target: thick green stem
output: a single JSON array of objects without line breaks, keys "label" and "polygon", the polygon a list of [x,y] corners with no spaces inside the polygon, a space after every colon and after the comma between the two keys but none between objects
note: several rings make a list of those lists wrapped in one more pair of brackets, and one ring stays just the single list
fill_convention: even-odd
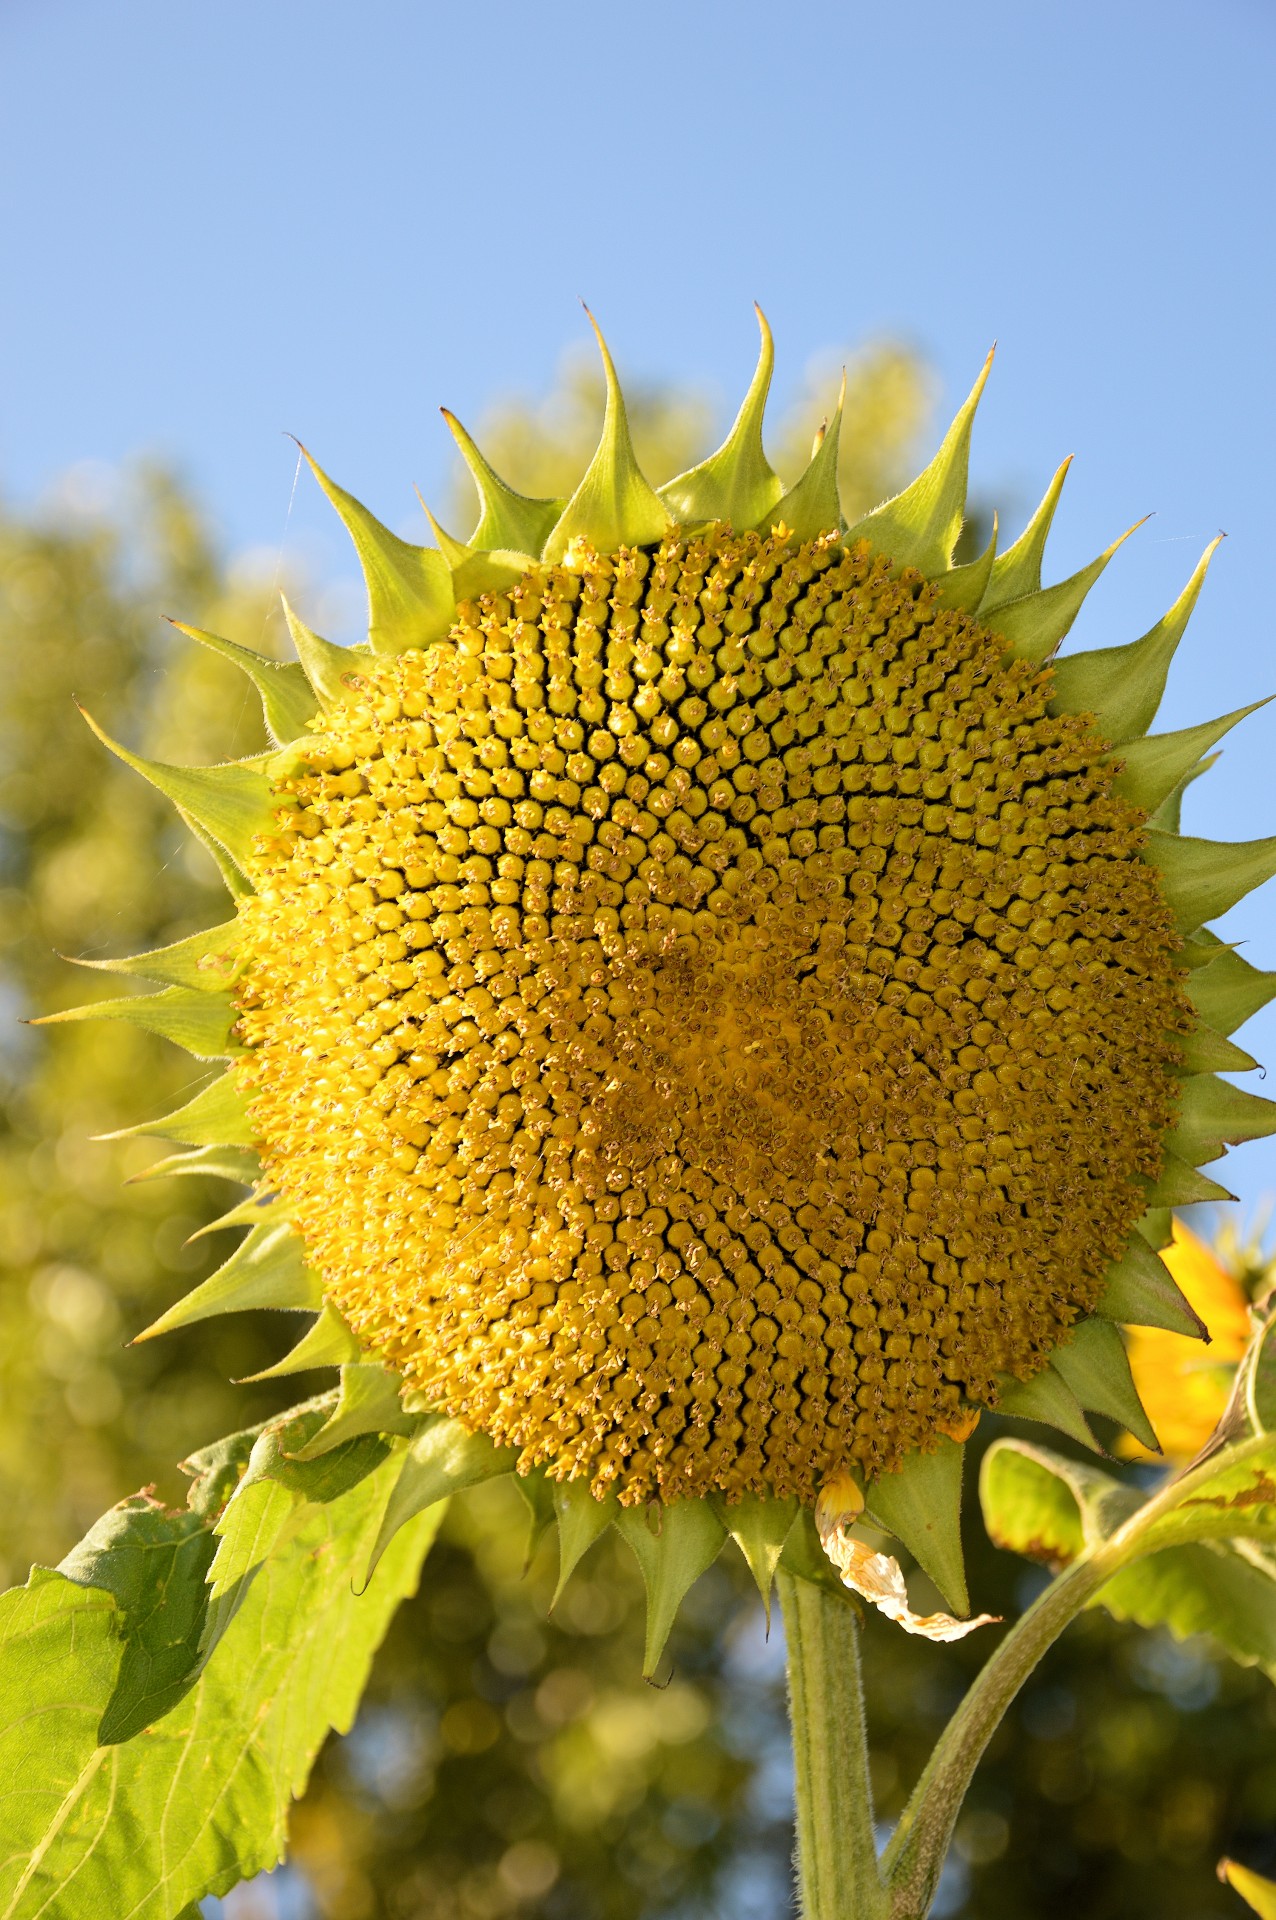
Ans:
[{"label": "thick green stem", "polygon": [[776,1576],[786,1635],[790,1713],[795,1763],[797,1832],[796,1867],[801,1920],[886,1920],[886,1894],[878,1866],[862,1690],[858,1624],[852,1607],[837,1596],[782,1571]]},{"label": "thick green stem", "polygon": [[930,1908],[958,1813],[980,1758],[1015,1695],[1053,1642],[1111,1576],[1117,1557],[1110,1543],[1078,1561],[1052,1582],[1016,1624],[980,1672],[940,1738],[882,1861],[890,1885],[889,1920],[923,1920]]}]

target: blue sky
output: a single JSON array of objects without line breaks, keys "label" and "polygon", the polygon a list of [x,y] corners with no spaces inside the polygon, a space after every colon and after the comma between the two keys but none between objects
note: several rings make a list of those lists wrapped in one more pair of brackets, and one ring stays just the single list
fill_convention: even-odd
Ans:
[{"label": "blue sky", "polygon": [[[1275,523],[1271,97],[1276,18],[1268,0],[897,1],[892,5],[647,0],[611,9],[574,0],[441,7],[424,0],[220,0],[215,8],[153,0],[0,0],[0,235],[10,296],[1,315],[0,490],[34,501],[67,466],[154,450],[176,458],[206,498],[229,545],[277,550],[327,580],[351,567],[311,483],[294,486],[293,432],[391,524],[405,525],[415,483],[438,498],[451,454],[437,405],[474,417],[497,391],[544,391],[564,346],[581,336],[580,294],[602,318],[623,371],[708,385],[729,403],[747,380],[756,346],[749,302],[761,299],[777,332],[781,398],[815,353],[886,331],[902,333],[931,356],[954,407],[994,337],[1001,343],[974,450],[975,484],[1023,515],[1064,452],[1077,454],[1051,560],[1062,575],[1146,511],[1156,514],[1107,573],[1075,634],[1081,646],[1134,637],[1162,612],[1217,529],[1229,532],[1170,688],[1165,726],[1231,709],[1276,688],[1268,557]],[[1252,718],[1191,802],[1190,829],[1238,838],[1276,829],[1276,708]],[[1258,961],[1276,965],[1276,887],[1225,925]],[[1276,1148],[1261,1144],[1233,1155],[1225,1176],[1249,1203],[1276,1183]],[[1276,1059],[1276,1015],[1254,1022],[1250,1047]]]}]

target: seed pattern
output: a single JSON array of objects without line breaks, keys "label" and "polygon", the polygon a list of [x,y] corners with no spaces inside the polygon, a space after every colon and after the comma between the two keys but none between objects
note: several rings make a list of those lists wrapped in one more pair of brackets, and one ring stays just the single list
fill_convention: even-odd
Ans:
[{"label": "seed pattern", "polygon": [[875,1474],[996,1400],[998,1372],[1029,1378],[1096,1297],[1158,1171],[1188,1019],[1169,910],[1141,850],[1143,817],[1114,793],[1103,746],[1084,717],[1050,714],[1051,671],[1005,661],[997,637],[867,547],[718,529],[604,557],[583,548],[464,608],[445,643],[393,659],[361,660],[351,694],[281,782],[280,834],[259,846],[256,898],[247,904],[240,1065],[270,1184],[284,1195],[331,1299],[417,1392],[559,1476],[581,1476],[629,1502],[719,1491],[814,1495],[839,1467]]}]

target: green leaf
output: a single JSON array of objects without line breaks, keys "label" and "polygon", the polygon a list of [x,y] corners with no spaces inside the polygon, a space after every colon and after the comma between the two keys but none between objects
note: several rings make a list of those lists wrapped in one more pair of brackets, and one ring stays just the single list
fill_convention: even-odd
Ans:
[{"label": "green leaf", "polygon": [[775,1574],[798,1512],[798,1501],[792,1498],[783,1500],[747,1494],[732,1505],[719,1498],[713,1501],[720,1521],[740,1549],[761,1596],[769,1627],[771,1595]]},{"label": "green leaf", "polygon": [[315,1321],[295,1345],[276,1363],[242,1379],[238,1384],[253,1383],[268,1379],[283,1378],[299,1372],[324,1369],[358,1361],[362,1356],[357,1338],[340,1312],[331,1302],[326,1302],[321,1308]]},{"label": "green leaf", "polygon": [[990,352],[965,404],[960,410],[933,461],[903,492],[879,506],[848,530],[847,544],[866,537],[877,552],[889,555],[897,567],[915,566],[929,577],[939,576],[949,568],[965,515],[970,440],[975,413],[993,362]]},{"label": "green leaf", "polygon": [[383,1468],[326,1505],[311,1505],[290,1541],[261,1565],[236,1615],[185,1698],[141,1735],[112,1746],[98,1745],[98,1728],[117,1687],[126,1641],[120,1636],[125,1614],[113,1594],[37,1568],[28,1586],[0,1599],[0,1825],[5,1841],[0,1869],[0,1912],[6,1920],[95,1920],[128,1913],[132,1920],[162,1920],[275,1864],[282,1855],[290,1800],[301,1792],[327,1729],[349,1727],[375,1650],[397,1602],[412,1589],[435,1522],[426,1516],[398,1538],[370,1591],[357,1597],[351,1576],[365,1559],[386,1491]]},{"label": "green leaf", "polygon": [[455,605],[450,572],[442,552],[409,544],[391,532],[354,497],[331,481],[303,447],[302,451],[315,476],[344,523],[356,549],[364,575],[369,607],[369,641],[373,654],[394,655],[412,648],[426,648],[445,635],[454,619]]},{"label": "green leaf", "polygon": [[295,1457],[306,1460],[320,1457],[348,1439],[371,1433],[408,1436],[418,1424],[416,1417],[405,1412],[400,1399],[402,1379],[380,1364],[360,1362],[342,1365],[337,1403],[325,1424]]},{"label": "green leaf", "polygon": [[468,542],[471,547],[486,550],[513,550],[538,556],[567,503],[560,499],[532,499],[515,492],[494,471],[460,421],[446,408],[440,409],[475,483],[480,497],[480,518]]},{"label": "green leaf", "polygon": [[211,837],[241,869],[251,857],[256,836],[273,832],[275,811],[281,803],[259,764],[232,762],[210,767],[181,767],[145,760],[111,739],[82,707],[87,724],[109,751],[140,774]]},{"label": "green leaf", "polygon": [[692,1585],[718,1556],[727,1532],[708,1500],[691,1498],[666,1505],[655,1503],[642,1508],[619,1508],[614,1523],[637,1557],[647,1594],[646,1640],[643,1672],[646,1679],[653,1676],[684,1597]]},{"label": "green leaf", "polygon": [[213,1081],[184,1106],[161,1118],[98,1136],[105,1140],[156,1134],[193,1146],[234,1147],[253,1147],[255,1137],[232,1071]]},{"label": "green leaf", "polygon": [[257,1309],[319,1311],[323,1305],[322,1282],[306,1265],[302,1245],[291,1225],[263,1225],[252,1228],[222,1266],[137,1335],[134,1344],[223,1313]]},{"label": "green leaf", "polygon": [[1103,1318],[1121,1324],[1156,1327],[1202,1341],[1208,1337],[1205,1328],[1165,1266],[1143,1236],[1136,1231],[1119,1261],[1109,1269],[1105,1293],[1096,1310]]},{"label": "green leaf", "polygon": [[303,667],[299,664],[274,661],[249,648],[183,622],[172,619],[171,624],[179,631],[239,667],[252,682],[260,697],[266,726],[276,744],[285,745],[304,734],[317,709],[315,696]]},{"label": "green leaf", "polygon": [[1094,1451],[1099,1450],[1076,1397],[1060,1375],[1048,1366],[1025,1383],[1005,1374],[998,1375],[999,1390],[995,1411],[1011,1417],[1042,1422],[1055,1428]]},{"label": "green leaf", "polygon": [[259,1157],[249,1149],[215,1146],[206,1146],[166,1157],[130,1177],[130,1184],[158,1178],[194,1176],[226,1179],[244,1185],[253,1185],[261,1178]]},{"label": "green leaf", "polygon": [[1179,1070],[1185,1077],[1211,1073],[1253,1071],[1258,1063],[1240,1047],[1201,1022],[1188,1035],[1179,1037],[1182,1054]]},{"label": "green leaf", "polygon": [[313,1462],[301,1459],[301,1451],[323,1424],[333,1400],[328,1394],[268,1421],[252,1438],[251,1451],[214,1528],[218,1544],[208,1572],[208,1611],[200,1650],[206,1662],[248,1597],[253,1579],[272,1553],[308,1520],[308,1508],[342,1498],[386,1462],[388,1446],[376,1436],[361,1436]]},{"label": "green leaf", "polygon": [[961,1540],[961,1504],[964,1446],[942,1436],[933,1452],[914,1452],[906,1456],[897,1472],[882,1475],[867,1487],[865,1497],[869,1516],[897,1537],[922,1568],[954,1612],[965,1616],[970,1610]]},{"label": "green leaf", "polygon": [[951,569],[932,582],[938,605],[944,608],[975,614],[988,588],[996,555],[998,532],[997,516],[994,511],[990,540],[983,554],[972,562]]},{"label": "green leaf", "polygon": [[1164,891],[1179,931],[1188,934],[1229,909],[1249,892],[1276,874],[1276,836],[1235,843],[1222,843],[1148,829],[1145,857],[1160,871]]},{"label": "green leaf", "polygon": [[670,513],[639,470],[633,451],[624,400],[609,350],[595,321],[586,309],[603,361],[607,395],[601,442],[582,480],[544,543],[543,558],[550,564],[562,562],[572,542],[583,541],[600,553],[611,553],[624,546],[638,546],[660,542],[672,525]]},{"label": "green leaf", "polygon": [[240,968],[239,951],[243,938],[243,924],[236,918],[160,949],[138,955],[107,959],[75,957],[72,964],[100,971],[138,977],[165,984],[196,989],[207,994],[215,994],[232,985]]},{"label": "green leaf", "polygon": [[200,1515],[191,1511],[170,1512],[151,1496],[143,1492],[126,1499],[102,1517],[56,1571],[80,1586],[110,1591],[117,1603],[123,1650],[115,1683],[97,1730],[97,1741],[104,1746],[126,1741],[169,1711],[186,1692],[195,1670],[208,1599],[205,1580],[215,1545]]},{"label": "green leaf", "polygon": [[1165,1626],[1180,1639],[1199,1634],[1209,1635],[1238,1665],[1259,1665],[1276,1678],[1276,1564],[1262,1548],[1250,1543],[1203,1542],[1154,1553],[1122,1571],[1100,1591],[1096,1601],[1116,1618],[1148,1628]]},{"label": "green leaf", "polygon": [[554,1483],[550,1481],[544,1469],[537,1468],[525,1473],[516,1473],[514,1477],[516,1488],[528,1511],[530,1522],[523,1571],[527,1573],[540,1542],[555,1523]]},{"label": "green leaf", "polygon": [[1276,1543],[1276,1435],[1261,1434],[1213,1454],[1203,1465],[1173,1481],[1149,1506],[1149,1520],[1138,1536],[1141,1554],[1202,1539],[1246,1538]]},{"label": "green leaf", "polygon": [[819,1587],[827,1593],[835,1595],[849,1606],[859,1610],[859,1601],[843,1583],[824,1550],[820,1541],[811,1508],[801,1507],[781,1554],[780,1566],[784,1571]]},{"label": "green leaf", "polygon": [[1185,990],[1202,1020],[1221,1033],[1230,1035],[1276,996],[1276,972],[1261,972],[1217,939],[1207,928],[1196,937],[1216,948],[1216,956],[1191,971],[1185,984]]},{"label": "green leaf", "polygon": [[1161,1172],[1156,1182],[1145,1186],[1145,1207],[1150,1210],[1171,1209],[1213,1200],[1232,1200],[1237,1197],[1169,1149],[1164,1152]]},{"label": "green leaf", "polygon": [[429,509],[418,490],[418,498],[451,573],[454,598],[459,602],[513,586],[535,563],[534,555],[521,551],[480,549],[457,540],[446,532]]},{"label": "green leaf", "polygon": [[994,1544],[1057,1569],[1069,1564],[1085,1549],[1105,1541],[1143,1504],[1141,1495],[1089,1463],[1074,1461],[1015,1438],[998,1438],[985,1454],[980,1473],[980,1498],[986,1528]]},{"label": "green leaf", "polygon": [[557,1603],[573,1571],[590,1547],[613,1522],[620,1510],[614,1492],[599,1500],[594,1497],[588,1484],[580,1480],[566,1480],[554,1483],[553,1496],[558,1526],[559,1552],[559,1574],[551,1605],[551,1610]]},{"label": "green leaf", "polygon": [[225,1058],[237,1051],[230,1038],[230,1030],[239,1014],[228,994],[171,986],[156,993],[96,1002],[41,1017],[31,1023],[39,1026],[95,1020],[121,1020],[177,1044],[199,1059]]},{"label": "green leaf", "polygon": [[1210,543],[1186,588],[1165,617],[1142,638],[1130,644],[1070,655],[1054,663],[1055,709],[1093,713],[1101,735],[1114,742],[1127,742],[1145,733],[1153,721],[1162,696],[1169,666],[1198,598],[1212,556],[1222,536]]},{"label": "green leaf", "polygon": [[1220,1157],[1228,1146],[1276,1133],[1276,1104],[1206,1073],[1184,1081],[1177,1127],[1169,1137],[1169,1150],[1194,1164],[1208,1163]]},{"label": "green leaf", "polygon": [[1014,658],[1043,666],[1070,630],[1087,595],[1119,547],[1144,522],[1140,520],[1091,563],[1063,581],[1018,600],[998,606],[995,610],[981,609],[980,620],[1003,638],[1008,651]]},{"label": "green leaf", "polygon": [[753,379],[728,437],[714,455],[660,487],[658,495],[681,524],[717,520],[741,529],[761,524],[783,495],[783,484],[765,457],[762,434],[764,412],[772,376],[774,353],[770,328],[760,308],[755,306],[761,337],[759,357]]},{"label": "green leaf", "polygon": [[280,595],[287,626],[302,669],[323,712],[330,713],[347,698],[349,690],[345,683],[346,676],[357,672],[361,656],[367,659],[368,649],[362,646],[350,648],[337,646],[323,639],[306,626],[296,614],[285,597]]},{"label": "green leaf", "polygon": [[847,377],[843,371],[841,389],[833,416],[819,436],[809,464],[792,488],[761,516],[758,525],[763,532],[783,524],[797,541],[809,541],[842,525],[837,476],[838,456]]},{"label": "green leaf", "polygon": [[1115,750],[1115,757],[1123,763],[1113,786],[1130,803],[1150,815],[1158,809],[1217,741],[1241,720],[1268,703],[1263,699],[1212,721],[1165,734],[1146,736],[1126,743]]},{"label": "green leaf", "polygon": [[1084,1410],[1104,1415],[1118,1422],[1154,1453],[1161,1452],[1160,1444],[1139,1398],[1122,1337],[1110,1320],[1092,1317],[1075,1324],[1068,1339],[1054,1350],[1050,1365],[1062,1377]]},{"label": "green leaf", "polygon": [[510,1447],[498,1448],[486,1434],[469,1432],[458,1419],[432,1415],[406,1447],[398,1452],[399,1467],[368,1562],[368,1578],[398,1531],[415,1516],[448,1497],[490,1479],[513,1472],[518,1450]]},{"label": "green leaf", "polygon": [[1034,594],[1040,589],[1042,566],[1047,539],[1071,460],[1071,455],[1058,468],[1038,509],[1018,539],[995,560],[988,589],[980,609],[981,617],[985,618],[998,607]]}]

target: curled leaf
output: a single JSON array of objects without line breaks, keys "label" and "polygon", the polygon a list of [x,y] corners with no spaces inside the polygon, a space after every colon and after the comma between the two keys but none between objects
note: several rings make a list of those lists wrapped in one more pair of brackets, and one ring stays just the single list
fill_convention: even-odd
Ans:
[{"label": "curled leaf", "polygon": [[935,1641],[955,1641],[984,1624],[996,1624],[1000,1617],[984,1614],[963,1620],[943,1612],[922,1616],[910,1611],[903,1573],[897,1561],[838,1529],[824,1540],[824,1549],[845,1584],[908,1632]]}]

